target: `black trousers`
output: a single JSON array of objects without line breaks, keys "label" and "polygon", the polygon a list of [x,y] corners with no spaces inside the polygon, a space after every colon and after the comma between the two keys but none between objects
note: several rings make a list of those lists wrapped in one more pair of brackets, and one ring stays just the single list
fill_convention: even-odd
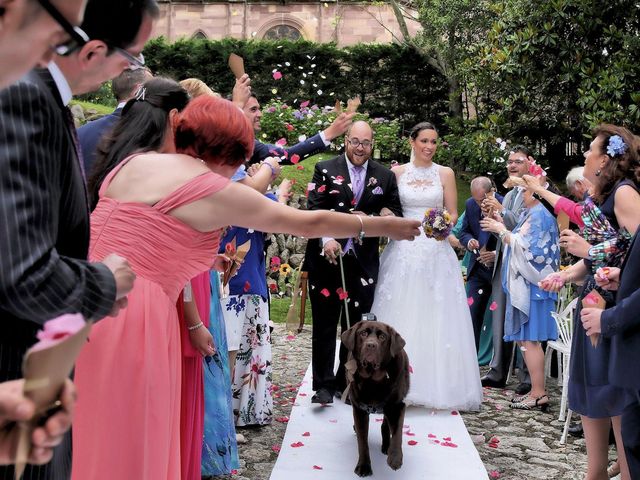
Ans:
[{"label": "black trousers", "polygon": [[[3,334],[0,338],[0,381],[17,379],[22,377],[22,361],[27,349],[35,342],[37,326],[28,327],[19,335]],[[70,478],[71,468],[71,435],[69,431],[62,442],[54,451],[54,458],[48,464],[41,466],[27,465],[24,473],[23,480],[65,480]],[[14,480],[14,466],[0,466],[0,480]]]},{"label": "black trousers", "polygon": [[[341,345],[339,356],[340,360],[337,370],[334,374],[334,368],[337,327],[340,323],[340,334],[347,329],[346,315],[344,307],[344,301],[339,299],[337,290],[342,287],[340,265],[332,265],[327,262],[309,270],[309,294],[313,319],[312,328],[312,354],[313,390],[326,389],[332,392],[344,390],[346,383],[344,368],[347,356],[347,350]],[[371,277],[363,270],[358,261],[352,254],[345,254],[343,258],[346,285],[349,301],[347,305],[351,326],[360,321],[362,313],[369,313],[373,302],[376,279],[369,283]]]}]

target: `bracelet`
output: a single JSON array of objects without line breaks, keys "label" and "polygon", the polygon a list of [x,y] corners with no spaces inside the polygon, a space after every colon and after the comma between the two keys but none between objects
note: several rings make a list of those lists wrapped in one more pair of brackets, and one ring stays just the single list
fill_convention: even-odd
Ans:
[{"label": "bracelet", "polygon": [[360,217],[360,215],[356,215],[356,216],[360,223],[360,230],[357,237],[357,240],[360,245],[365,237],[364,225],[363,221]]},{"label": "bracelet", "polygon": [[188,331],[191,331],[189,332],[196,330],[201,327],[203,327],[203,323],[201,320],[200,322],[196,324],[191,326],[187,326]]},{"label": "bracelet", "polygon": [[501,241],[505,238],[508,233],[508,230],[506,229],[504,230],[502,230],[498,235],[498,236]]},{"label": "bracelet", "polygon": [[272,177],[272,178],[276,178],[277,176],[277,174],[275,168],[269,163],[265,162],[264,161],[262,165],[266,165],[271,169]]}]

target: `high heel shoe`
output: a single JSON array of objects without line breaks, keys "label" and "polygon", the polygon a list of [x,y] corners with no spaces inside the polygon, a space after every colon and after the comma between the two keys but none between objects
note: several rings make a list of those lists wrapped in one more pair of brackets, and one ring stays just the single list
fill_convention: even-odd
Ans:
[{"label": "high heel shoe", "polygon": [[[508,406],[513,409],[530,410],[535,409],[539,409],[543,412],[546,412],[548,410],[549,406],[548,396],[546,394],[534,399],[532,398],[526,398],[519,402],[512,403]],[[545,403],[540,401],[546,398]]]}]

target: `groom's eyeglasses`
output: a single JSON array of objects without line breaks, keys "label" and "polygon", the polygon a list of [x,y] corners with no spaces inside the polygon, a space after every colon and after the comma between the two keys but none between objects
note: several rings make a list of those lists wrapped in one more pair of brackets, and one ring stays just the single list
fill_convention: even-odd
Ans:
[{"label": "groom's eyeglasses", "polygon": [[357,148],[360,144],[364,149],[368,149],[371,148],[373,144],[372,142],[367,140],[362,141],[358,141],[360,140],[353,138],[349,138],[351,139],[347,139],[347,141],[352,147]]},{"label": "groom's eyeglasses", "polygon": [[78,49],[83,47],[89,40],[88,35],[79,27],[75,27],[61,14],[59,10],[50,3],[49,0],[38,0],[38,2],[42,7],[58,24],[70,37],[70,39],[52,47],[56,54],[63,56],[67,56]]}]

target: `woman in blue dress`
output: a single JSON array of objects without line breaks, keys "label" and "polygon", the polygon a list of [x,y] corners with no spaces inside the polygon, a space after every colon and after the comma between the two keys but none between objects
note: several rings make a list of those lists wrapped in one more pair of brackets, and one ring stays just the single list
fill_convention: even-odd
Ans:
[{"label": "woman in blue dress", "polygon": [[239,468],[239,463],[231,395],[231,380],[227,351],[227,343],[223,318],[220,302],[220,284],[218,271],[210,271],[211,294],[209,330],[213,337],[216,350],[214,354],[205,358],[204,371],[204,396],[205,400],[204,433],[202,452],[202,477],[225,475]]},{"label": "woman in blue dress", "polygon": [[516,228],[511,232],[499,221],[489,218],[482,219],[480,223],[484,230],[496,233],[507,247],[504,252],[502,278],[502,282],[506,297],[504,340],[518,342],[531,377],[531,390],[527,395],[516,397],[512,400],[511,408],[530,410],[536,408],[546,411],[549,403],[545,388],[544,357],[541,342],[557,339],[557,326],[551,314],[555,309],[556,293],[546,292],[538,287],[538,283],[548,275],[558,270],[560,255],[558,241],[558,230],[555,219],[533,195],[532,191],[524,191],[523,198],[526,209]]},{"label": "woman in blue dress", "polygon": [[[593,275],[600,266],[620,266],[628,245],[619,244],[615,249],[611,241],[621,237],[634,235],[640,222],[640,197],[634,174],[640,167],[640,155],[638,151],[638,138],[625,128],[609,125],[601,125],[595,131],[588,151],[584,153],[585,161],[584,176],[594,184],[593,200],[612,229],[612,234],[601,243],[592,246],[579,235],[569,231],[561,232],[561,244],[569,253],[585,259],[544,280],[543,286],[550,290],[559,290],[565,282],[584,282],[579,299],[583,298],[596,287]],[[580,321],[574,321],[574,330],[572,340],[568,399],[570,409],[580,414],[584,430],[587,452],[587,480],[607,478],[608,448],[608,439],[611,423],[613,426],[622,480],[630,480],[630,476],[621,437],[621,415],[631,400],[625,390],[609,383],[609,364],[610,342],[605,336],[598,339],[597,347],[593,346]],[[614,298],[607,291],[598,290],[607,302],[607,308],[614,305]],[[589,219],[583,215],[585,222],[584,235],[591,237]],[[580,319],[581,299],[577,305],[574,319]]]}]

